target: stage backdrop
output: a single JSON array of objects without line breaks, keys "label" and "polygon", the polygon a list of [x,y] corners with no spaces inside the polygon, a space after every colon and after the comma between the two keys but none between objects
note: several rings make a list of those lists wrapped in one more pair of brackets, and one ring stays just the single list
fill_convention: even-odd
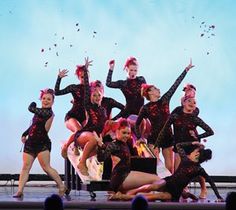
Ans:
[{"label": "stage backdrop", "polygon": [[[231,0],[201,0],[191,0],[169,1],[164,0],[136,1],[95,1],[90,0],[86,1],[30,0],[2,0],[0,4],[0,68],[1,72],[0,79],[1,86],[0,91],[1,98],[0,109],[1,114],[0,129],[1,145],[0,160],[1,158],[0,173],[19,173],[22,165],[21,136],[30,124],[33,114],[28,111],[28,106],[33,100],[40,106],[39,96],[40,90],[47,87],[54,88],[59,69],[69,69],[68,77],[64,78],[61,83],[61,88],[78,81],[74,74],[76,65],[84,63],[84,57],[89,56],[93,61],[93,65],[90,69],[91,80],[99,79],[105,83],[106,76],[108,71],[108,63],[110,59],[115,59],[116,63],[113,80],[126,79],[126,74],[122,69],[128,56],[135,56],[139,63],[139,74],[144,76],[149,84],[153,84],[160,88],[163,95],[188,64],[191,57],[195,66],[188,74],[174,95],[171,101],[171,110],[180,105],[180,100],[184,84],[191,83],[197,87],[197,100],[201,118],[213,128],[215,135],[207,139],[206,147],[213,149],[213,159],[204,165],[209,173],[213,175],[236,175],[235,161],[236,157],[235,125],[236,113],[236,101],[235,97],[236,85],[235,60],[236,38],[236,24],[235,20],[236,8],[235,1]],[[64,172],[64,161],[60,154],[60,143],[68,138],[71,133],[65,128],[64,121],[65,114],[71,107],[71,95],[56,97],[53,109],[55,113],[55,118],[49,134],[52,141],[51,163],[60,173]],[[124,103],[124,98],[120,91],[105,87],[105,95]],[[44,173],[36,162],[32,169],[32,173]]]}]

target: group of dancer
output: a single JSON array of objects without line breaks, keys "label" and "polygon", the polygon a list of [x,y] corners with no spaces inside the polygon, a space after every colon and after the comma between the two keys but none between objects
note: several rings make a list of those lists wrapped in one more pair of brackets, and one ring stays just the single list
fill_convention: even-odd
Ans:
[{"label": "group of dancer", "polygon": [[[44,171],[56,181],[59,189],[59,195],[63,196],[67,191],[56,170],[50,166],[50,158],[51,142],[48,135],[53,119],[52,107],[55,96],[72,94],[72,107],[65,117],[65,125],[72,133],[62,148],[62,156],[66,159],[68,147],[73,143],[75,156],[79,154],[79,146],[83,151],[77,168],[83,176],[89,176],[86,160],[92,156],[97,155],[98,161],[105,161],[109,158],[112,162],[112,171],[109,178],[111,182],[111,189],[115,192],[109,199],[114,200],[130,200],[138,193],[144,193],[148,200],[167,200],[178,201],[181,195],[185,198],[189,197],[196,200],[197,197],[189,193],[185,188],[193,178],[200,177],[201,193],[199,198],[205,198],[207,194],[205,179],[209,182],[219,200],[223,200],[219,194],[215,185],[200,164],[205,161],[211,159],[211,150],[206,150],[201,143],[201,139],[214,134],[212,130],[203,120],[198,117],[199,110],[196,106],[195,92],[196,88],[189,84],[184,89],[185,94],[181,99],[181,104],[170,113],[169,102],[190,69],[194,67],[191,61],[167,92],[161,96],[160,89],[154,85],[148,84],[143,76],[138,76],[138,63],[136,58],[130,56],[123,67],[127,73],[127,79],[123,80],[113,81],[112,77],[115,66],[115,60],[109,61],[109,69],[106,81],[106,87],[121,89],[127,103],[124,105],[111,98],[104,97],[104,85],[98,80],[89,83],[89,67],[93,63],[86,57],[84,65],[78,65],[75,72],[80,83],[70,85],[63,89],[60,88],[61,80],[69,74],[67,69],[59,70],[58,76],[54,90],[50,89],[42,90],[40,98],[43,106],[39,109],[34,101],[29,107],[29,111],[34,113],[32,124],[22,135],[22,140],[24,144],[23,165],[19,181],[19,188],[14,197],[22,197],[24,187],[28,179],[29,172],[35,159],[38,158],[40,164]],[[142,143],[146,144],[159,160],[159,152],[162,151],[166,167],[172,175],[162,178],[155,174],[133,171],[130,163],[131,155],[137,155],[136,147]],[[121,110],[116,116],[112,116],[112,108],[117,108]],[[205,131],[199,135],[197,130],[198,125]],[[149,102],[144,105],[144,97]],[[160,193],[151,193],[158,190]]]}]

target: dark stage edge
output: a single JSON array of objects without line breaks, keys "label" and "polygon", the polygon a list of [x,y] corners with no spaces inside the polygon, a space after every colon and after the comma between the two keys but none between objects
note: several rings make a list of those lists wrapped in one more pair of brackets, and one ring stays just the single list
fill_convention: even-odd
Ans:
[{"label": "dark stage edge", "polygon": [[[16,191],[18,187],[0,186],[0,209],[3,210],[38,210],[42,210],[44,201],[46,197],[54,193],[57,193],[57,188],[51,185],[45,186],[40,185],[40,186],[26,186],[23,199],[18,199],[11,197]],[[96,192],[96,201],[91,201],[90,197],[89,192],[85,191],[78,191],[72,190],[69,196],[63,198],[64,206],[66,210],[70,209],[83,210],[91,208],[97,208],[103,210],[113,210],[111,209],[127,210],[131,209],[131,201],[124,202],[118,201],[107,201],[108,196],[107,192]],[[149,210],[155,210],[153,209],[164,210],[202,210],[206,209],[213,210],[225,210],[225,203],[216,203],[215,200],[216,199],[211,189],[208,189],[208,199],[200,200],[196,203],[189,202],[181,202],[177,203],[169,202],[149,202]],[[219,188],[220,194],[225,198],[228,192],[236,191],[236,188],[229,187]],[[197,195],[199,194],[199,188],[194,187],[189,190],[193,193]]]}]

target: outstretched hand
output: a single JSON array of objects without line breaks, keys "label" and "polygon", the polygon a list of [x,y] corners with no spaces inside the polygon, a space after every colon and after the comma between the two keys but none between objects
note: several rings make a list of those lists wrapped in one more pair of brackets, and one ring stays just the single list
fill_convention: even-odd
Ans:
[{"label": "outstretched hand", "polygon": [[92,65],[93,60],[89,60],[89,57],[86,57],[85,60],[85,66],[87,70],[89,66],[93,66]]},{"label": "outstretched hand", "polygon": [[109,69],[113,71],[114,69],[115,64],[115,60],[111,60],[109,63]]},{"label": "outstretched hand", "polygon": [[192,65],[192,58],[190,58],[190,63],[189,64],[185,69],[187,72],[192,68],[196,66]]},{"label": "outstretched hand", "polygon": [[61,70],[59,69],[58,77],[59,76],[61,78],[68,76],[69,75],[67,75],[69,71],[66,69]]}]

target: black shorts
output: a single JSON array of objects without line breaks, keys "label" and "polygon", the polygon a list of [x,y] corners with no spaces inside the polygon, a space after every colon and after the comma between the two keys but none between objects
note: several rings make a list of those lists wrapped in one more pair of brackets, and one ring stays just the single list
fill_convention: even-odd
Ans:
[{"label": "black shorts", "polygon": [[86,117],[85,110],[81,110],[73,111],[75,110],[71,110],[66,114],[65,119],[65,121],[69,120],[71,118],[75,118],[81,125],[86,119]]},{"label": "black shorts", "polygon": [[51,142],[50,140],[37,142],[33,141],[32,141],[28,139],[25,143],[24,148],[24,152],[32,155],[33,157],[37,157],[37,156],[40,152],[48,150],[50,153],[51,149]]}]

